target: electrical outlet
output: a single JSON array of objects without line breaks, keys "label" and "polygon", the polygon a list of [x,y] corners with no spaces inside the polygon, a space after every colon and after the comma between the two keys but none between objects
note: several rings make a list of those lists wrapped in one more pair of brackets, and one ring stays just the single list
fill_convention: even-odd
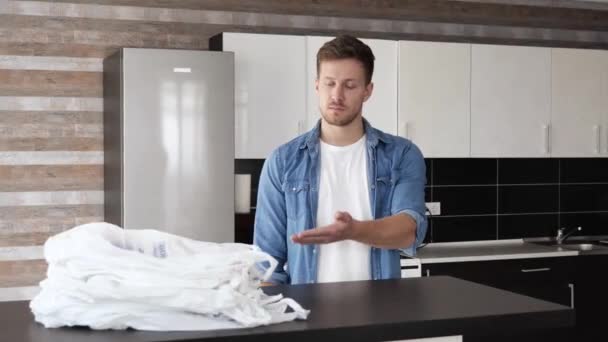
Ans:
[{"label": "electrical outlet", "polygon": [[426,205],[431,214],[432,215],[434,216],[442,214],[441,213],[441,207],[440,202],[426,202]]}]

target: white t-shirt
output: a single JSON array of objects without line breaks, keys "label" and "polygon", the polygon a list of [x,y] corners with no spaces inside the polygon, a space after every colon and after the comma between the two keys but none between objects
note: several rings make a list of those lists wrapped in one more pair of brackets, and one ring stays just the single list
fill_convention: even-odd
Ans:
[{"label": "white t-shirt", "polygon": [[[355,220],[372,220],[372,215],[369,197],[366,160],[366,139],[365,134],[359,141],[347,146],[334,146],[320,141],[320,177],[319,194],[316,226],[319,227],[334,223],[336,211],[347,211]],[[346,240],[318,246],[318,259],[317,282],[330,282],[364,280],[371,280],[370,257],[371,246],[352,240]]]}]

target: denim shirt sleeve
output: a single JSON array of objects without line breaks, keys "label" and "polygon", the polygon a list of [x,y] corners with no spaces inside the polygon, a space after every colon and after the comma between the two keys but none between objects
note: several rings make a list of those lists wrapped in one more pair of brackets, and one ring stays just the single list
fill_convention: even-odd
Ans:
[{"label": "denim shirt sleeve", "polygon": [[396,182],[391,205],[391,215],[404,213],[412,217],[416,223],[416,236],[415,241],[410,247],[399,249],[409,256],[415,256],[417,247],[422,243],[425,237],[427,229],[427,224],[425,200],[426,167],[424,159],[422,154],[418,147],[412,143],[409,148],[404,153],[398,167],[395,171]]},{"label": "denim shirt sleeve", "polygon": [[282,188],[282,163],[279,150],[277,148],[265,162],[261,172],[259,183],[254,228],[254,236],[253,243],[263,251],[267,253],[276,259],[278,264],[269,281],[280,284],[289,283],[289,277],[284,268],[287,257],[286,228],[287,221],[286,214],[285,198]]}]

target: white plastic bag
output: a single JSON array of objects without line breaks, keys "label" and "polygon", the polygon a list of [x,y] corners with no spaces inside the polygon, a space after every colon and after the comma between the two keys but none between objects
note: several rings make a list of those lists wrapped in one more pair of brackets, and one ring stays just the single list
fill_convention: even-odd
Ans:
[{"label": "white plastic bag", "polygon": [[[141,330],[204,330],[252,327],[306,318],[309,312],[294,301],[281,295],[267,296],[259,287],[260,282],[269,278],[277,264],[276,260],[253,245],[230,243],[219,244],[193,240],[154,230],[128,230],[106,223],[92,223],[79,226],[49,238],[43,248],[48,265],[47,278],[40,283],[42,291],[29,303],[36,320],[46,327],[75,326],[88,326],[94,329],[125,329],[129,327]],[[263,273],[257,266],[264,261],[271,265]]]}]

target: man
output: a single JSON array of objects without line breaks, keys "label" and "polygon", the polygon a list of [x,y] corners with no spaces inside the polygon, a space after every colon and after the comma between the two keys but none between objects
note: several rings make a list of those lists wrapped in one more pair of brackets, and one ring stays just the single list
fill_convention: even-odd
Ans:
[{"label": "man", "polygon": [[254,233],[254,244],[278,260],[278,266],[270,279],[270,283],[308,283],[376,279],[400,278],[400,249],[412,254],[424,238],[427,225],[424,200],[425,164],[421,152],[411,141],[384,133],[373,128],[362,116],[363,103],[372,96],[374,56],[370,48],[359,40],[350,36],[340,36],[324,44],[317,54],[317,76],[315,88],[318,95],[321,118],[315,128],[276,149],[266,161],[260,177]]}]

